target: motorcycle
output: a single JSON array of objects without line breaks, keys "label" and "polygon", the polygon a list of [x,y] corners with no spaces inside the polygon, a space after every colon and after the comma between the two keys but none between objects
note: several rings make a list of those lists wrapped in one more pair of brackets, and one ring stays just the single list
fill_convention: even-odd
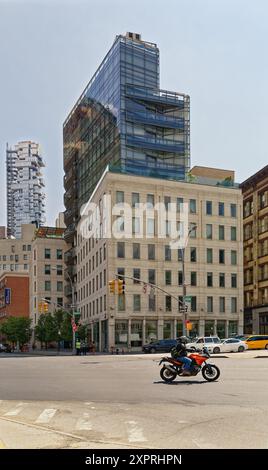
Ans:
[{"label": "motorcycle", "polygon": [[[207,348],[203,348],[202,350],[196,350],[195,348],[191,348],[195,351],[188,355],[188,356],[192,361],[191,367],[189,371],[191,374],[189,376],[195,376],[201,371],[203,378],[209,382],[215,381],[219,378],[220,374],[220,370],[216,365],[212,364],[208,364],[206,360],[210,358],[209,352]],[[175,380],[176,376],[182,376],[185,369],[183,368],[184,364],[180,362],[179,358],[174,357],[173,351],[171,349],[171,357],[164,357],[160,360],[159,365],[163,365],[160,371],[160,376],[165,382],[170,383]]]}]

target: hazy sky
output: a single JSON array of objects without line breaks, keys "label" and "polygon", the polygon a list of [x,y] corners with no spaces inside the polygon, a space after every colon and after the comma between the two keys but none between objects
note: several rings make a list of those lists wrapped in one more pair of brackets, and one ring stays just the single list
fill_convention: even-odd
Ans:
[{"label": "hazy sky", "polygon": [[267,164],[268,124],[268,2],[263,0],[127,0],[0,0],[0,154],[1,162],[0,185],[0,225],[6,224],[5,157],[6,142],[13,144],[20,140],[32,139],[41,143],[43,156],[46,162],[45,174],[47,197],[47,222],[52,225],[59,210],[63,210],[63,183],[62,126],[64,120],[114,40],[116,35],[130,31],[141,33],[143,39],[157,43],[160,49],[161,88],[190,93],[191,101],[191,163],[231,169],[236,170],[237,181],[242,181]]}]

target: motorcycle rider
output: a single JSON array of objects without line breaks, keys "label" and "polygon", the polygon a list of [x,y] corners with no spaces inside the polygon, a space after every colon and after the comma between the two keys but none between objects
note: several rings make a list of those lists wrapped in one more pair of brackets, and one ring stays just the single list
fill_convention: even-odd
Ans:
[{"label": "motorcycle rider", "polygon": [[192,375],[190,370],[192,365],[192,360],[188,357],[187,356],[187,352],[192,352],[192,350],[186,348],[187,339],[185,336],[181,336],[176,340],[178,341],[176,347],[176,359],[177,359],[184,364],[182,376],[188,376]]}]

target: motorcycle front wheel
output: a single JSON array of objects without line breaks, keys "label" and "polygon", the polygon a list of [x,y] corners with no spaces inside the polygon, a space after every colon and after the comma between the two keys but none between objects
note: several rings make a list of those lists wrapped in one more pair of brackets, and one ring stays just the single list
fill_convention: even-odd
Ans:
[{"label": "motorcycle front wheel", "polygon": [[169,383],[175,380],[175,379],[177,375],[176,373],[171,371],[164,366],[160,371],[160,376],[165,382]]},{"label": "motorcycle front wheel", "polygon": [[204,379],[210,382],[214,381],[218,379],[220,375],[220,371],[218,367],[214,365],[207,365],[202,368],[202,374]]}]

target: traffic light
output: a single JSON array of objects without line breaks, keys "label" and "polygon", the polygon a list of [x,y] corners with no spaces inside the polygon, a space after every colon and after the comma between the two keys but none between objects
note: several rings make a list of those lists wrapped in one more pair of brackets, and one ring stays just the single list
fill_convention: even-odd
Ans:
[{"label": "traffic light", "polygon": [[120,279],[118,279],[118,294],[120,295],[125,293],[125,289],[124,280]]},{"label": "traffic light", "polygon": [[39,313],[42,313],[43,311],[43,302],[39,302],[38,307]]},{"label": "traffic light", "polygon": [[109,280],[109,285],[110,293],[114,294],[115,292],[115,280],[111,280],[110,282]]},{"label": "traffic light", "polygon": [[47,313],[48,311],[48,303],[44,302],[43,306],[44,308],[44,313]]}]

